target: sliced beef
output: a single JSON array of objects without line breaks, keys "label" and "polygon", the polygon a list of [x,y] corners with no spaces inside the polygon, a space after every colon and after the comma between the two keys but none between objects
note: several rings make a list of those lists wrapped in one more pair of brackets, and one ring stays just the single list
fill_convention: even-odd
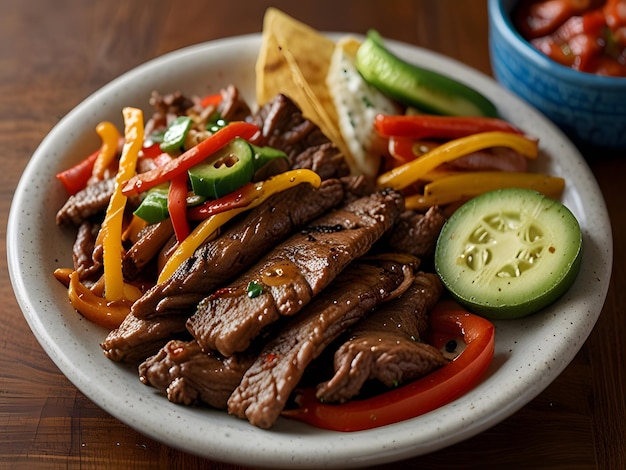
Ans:
[{"label": "sliced beef", "polygon": [[197,303],[215,290],[235,278],[274,246],[314,218],[340,203],[343,197],[343,187],[338,180],[326,180],[317,190],[306,183],[275,195],[253,210],[219,237],[202,245],[193,256],[186,260],[168,280],[153,287],[132,305],[132,313],[139,318],[148,318],[162,315],[177,314],[191,315],[195,310]]},{"label": "sliced beef", "polygon": [[385,300],[400,293],[409,286],[413,278],[413,272],[419,263],[413,257],[401,256],[398,261],[385,257],[380,260],[370,258],[356,261],[344,270],[330,286],[317,297],[297,316],[292,318],[262,350],[255,362],[246,372],[241,382],[228,400],[228,412],[242,418],[247,418],[253,425],[268,429],[274,424],[284,407],[288,398],[300,380],[307,366],[334,340],[348,328]]},{"label": "sliced beef", "polygon": [[105,211],[115,188],[115,179],[111,178],[99,181],[70,196],[61,209],[57,213],[55,222],[59,225],[70,225],[79,226],[82,222],[99,213]]},{"label": "sliced beef", "polygon": [[298,154],[293,158],[291,163],[293,169],[305,168],[310,169],[319,174],[322,179],[325,179],[346,176],[349,172],[343,155],[333,143],[328,142],[314,147],[310,147]]},{"label": "sliced beef", "polygon": [[222,118],[228,122],[233,121],[242,121],[250,118],[252,113],[246,101],[242,97],[237,87],[231,84],[229,85],[220,92],[222,99],[218,105],[217,110]]},{"label": "sliced beef", "polygon": [[215,353],[204,353],[195,341],[189,341],[171,340],[157,354],[149,358],[139,366],[139,373],[140,379],[144,384],[152,386],[165,393],[171,402],[190,405],[202,402],[218,409],[225,409],[230,395],[240,382],[243,375],[254,361],[254,356],[248,353],[227,358],[222,357]]},{"label": "sliced beef", "polygon": [[204,350],[219,350],[225,357],[246,349],[252,340],[265,328],[283,316],[289,316],[297,312],[325,287],[352,261],[368,252],[375,242],[392,226],[403,209],[404,203],[402,196],[398,192],[384,191],[359,199],[339,209],[334,210],[317,219],[300,233],[294,235],[275,248],[234,282],[200,302],[197,311],[188,321],[188,329]]},{"label": "sliced beef", "polygon": [[78,272],[80,281],[93,280],[101,275],[102,265],[101,260],[93,256],[97,237],[100,228],[100,224],[96,224],[86,220],[80,224],[72,250],[74,270]]},{"label": "sliced beef", "polygon": [[337,349],[334,358],[335,375],[317,388],[317,397],[324,402],[344,402],[358,395],[364,383],[368,380],[377,380],[390,388],[420,377],[445,364],[447,361],[439,350],[420,340],[428,328],[428,312],[441,296],[443,288],[437,275],[429,273],[418,273],[413,283],[402,296],[379,307],[374,313],[355,325],[350,334],[350,338]]},{"label": "sliced beef", "polygon": [[318,170],[324,178],[345,176],[349,174],[349,168],[345,160],[331,141],[323,133],[317,125],[305,118],[297,105],[286,96],[280,94],[260,108],[251,120],[261,128],[261,134],[255,143],[259,145],[265,145],[282,150],[288,155],[292,167],[304,167]]},{"label": "sliced beef", "polygon": [[166,217],[163,221],[150,225],[140,232],[138,239],[123,256],[122,263],[124,278],[131,281],[136,279],[144,268],[153,260],[156,258],[162,249],[174,234],[174,230],[170,219]]},{"label": "sliced beef", "polygon": [[174,337],[187,333],[185,325],[185,318],[177,315],[160,317],[156,319],[140,319],[131,314],[125,318],[120,326],[109,333],[101,345],[104,351],[105,356],[114,361],[119,362],[137,363],[154,354],[166,343]]},{"label": "sliced beef", "polygon": [[150,135],[155,131],[165,128],[172,121],[179,116],[186,115],[188,110],[195,106],[194,101],[178,91],[161,95],[158,91],[153,91],[150,98],[149,102],[154,111],[146,123],[144,131],[146,136]]},{"label": "sliced beef", "polygon": [[431,257],[434,251],[439,234],[446,220],[446,216],[438,206],[432,206],[425,214],[410,210],[405,211],[399,219],[395,227],[389,232],[384,241],[388,249],[403,252],[424,258]]}]

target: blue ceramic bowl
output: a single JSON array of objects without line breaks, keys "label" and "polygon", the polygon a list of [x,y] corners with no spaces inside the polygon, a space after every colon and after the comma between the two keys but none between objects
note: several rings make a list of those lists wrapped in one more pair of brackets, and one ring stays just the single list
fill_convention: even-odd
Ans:
[{"label": "blue ceramic bowl", "polygon": [[518,95],[542,112],[555,123],[576,143],[580,145],[615,150],[626,150],[626,78],[599,76],[574,70],[553,61],[537,50],[518,33],[511,22],[510,14],[518,0],[488,0],[489,18],[489,44],[492,69],[496,80],[505,87]]}]

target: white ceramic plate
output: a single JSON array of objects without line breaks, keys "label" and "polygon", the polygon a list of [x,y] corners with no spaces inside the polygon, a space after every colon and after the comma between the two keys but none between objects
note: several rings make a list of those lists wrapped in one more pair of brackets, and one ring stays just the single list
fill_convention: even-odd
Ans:
[{"label": "white ceramic plate", "polygon": [[[101,143],[94,130],[98,122],[107,119],[122,127],[121,107],[134,106],[146,109],[151,90],[166,92],[180,90],[190,95],[215,92],[232,81],[251,103],[254,98],[254,66],[261,36],[249,35],[193,46],[158,58],[125,74],[85,100],[57,124],[37,149],[26,169],[15,194],[9,219],[7,240],[9,268],[13,285],[23,313],[39,342],[63,373],[88,397],[112,415],[151,438],[201,456],[234,463],[275,467],[352,467],[382,463],[432,452],[470,437],[498,423],[530,401],[552,382],[574,357],[592,329],[604,303],[612,264],[612,237],[605,205],[595,180],[581,155],[550,122],[485,76],[465,66],[425,50],[398,43],[388,43],[400,55],[471,84],[497,103],[503,116],[541,139],[541,157],[537,169],[567,178],[567,187],[563,199],[579,220],[583,230],[585,251],[582,268],[575,285],[557,304],[525,320],[497,323],[495,358],[482,383],[460,399],[426,415],[384,428],[352,433],[328,432],[282,418],[272,430],[260,430],[223,412],[175,405],[154,390],[139,383],[136,372],[104,358],[99,345],[107,332],[82,318],[69,305],[65,288],[51,275],[56,267],[71,267],[71,247],[75,232],[55,227],[55,214],[66,198],[54,175],[94,150]],[[33,188],[49,198],[33,197]]]}]

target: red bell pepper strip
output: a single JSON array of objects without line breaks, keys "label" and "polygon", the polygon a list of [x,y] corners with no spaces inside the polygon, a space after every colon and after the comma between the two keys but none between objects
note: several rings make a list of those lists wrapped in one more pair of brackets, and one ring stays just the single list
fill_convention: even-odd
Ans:
[{"label": "red bell pepper strip", "polygon": [[487,369],[493,358],[495,343],[495,328],[490,321],[466,311],[456,303],[449,301],[442,301],[431,311],[430,320],[433,337],[430,342],[437,347],[444,345],[449,340],[462,336],[467,345],[463,351],[451,362],[420,379],[374,397],[338,405],[321,403],[315,396],[314,388],[305,389],[299,399],[299,409],[283,411],[284,416],[302,421],[321,428],[338,431],[359,431],[391,424],[422,415],[449,403],[466,393],[476,385]]},{"label": "red bell pepper strip", "polygon": [[171,179],[168,194],[168,198],[167,203],[169,215],[173,226],[176,238],[179,243],[186,239],[190,232],[189,222],[187,221],[186,202],[188,191],[187,183],[188,179],[187,174],[183,173]]},{"label": "red bell pepper strip", "polygon": [[209,106],[216,106],[222,101],[222,97],[221,93],[217,93],[205,96],[201,99],[201,106],[205,108]]},{"label": "red bell pepper strip", "polygon": [[492,131],[509,132],[517,134],[524,134],[521,130],[503,120],[495,118],[454,116],[422,115],[392,115],[378,114],[375,119],[375,128],[382,137],[405,137],[415,139],[454,139],[478,133]]},{"label": "red bell pepper strip", "polygon": [[433,141],[418,141],[414,139],[406,137],[399,137],[394,136],[390,137],[389,136],[388,147],[389,154],[399,163],[406,163],[428,152],[438,145],[438,144]]},{"label": "red bell pepper strip", "polygon": [[258,183],[246,183],[238,189],[220,198],[212,200],[208,200],[197,206],[192,207],[187,210],[188,219],[197,221],[206,219],[211,216],[227,210],[248,206],[258,195]]},{"label": "red bell pepper strip", "polygon": [[77,164],[57,174],[56,177],[63,185],[69,195],[73,195],[84,188],[92,174],[93,169],[95,162],[98,157],[100,151],[99,149]]},{"label": "red bell pepper strip", "polygon": [[173,159],[162,166],[146,172],[138,174],[128,180],[122,188],[122,193],[126,196],[136,195],[158,185],[168,181],[185,172],[191,167],[196,165],[220,149],[236,137],[240,137],[244,139],[250,139],[261,130],[257,126],[251,123],[243,122],[232,122],[207,138],[178,157]]}]

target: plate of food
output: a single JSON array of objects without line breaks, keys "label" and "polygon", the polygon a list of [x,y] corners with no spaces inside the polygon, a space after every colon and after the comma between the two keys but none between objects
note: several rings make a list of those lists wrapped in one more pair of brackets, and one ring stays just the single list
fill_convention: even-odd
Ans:
[{"label": "plate of food", "polygon": [[[72,383],[99,406],[144,435],[193,454],[220,461],[274,468],[356,467],[383,463],[429,453],[476,435],[510,416],[544,390],[572,360],[593,328],[603,306],[612,267],[612,232],[601,192],[582,156],[551,122],[489,78],[460,63],[414,46],[382,39],[376,35],[321,34],[275,10],[268,11],[262,34],[226,38],[172,52],[131,70],[87,98],[56,125],[33,154],[14,195],[7,233],[7,251],[12,284],[27,322],[45,351]],[[558,243],[581,243],[568,251],[552,243],[547,250],[568,255],[564,278],[539,274],[541,295],[532,297],[535,287],[517,284],[514,305],[496,306],[491,293],[465,295],[441,268],[449,253],[438,245],[439,229],[464,208],[469,193],[424,186],[471,171],[476,182],[487,169],[453,167],[451,152],[477,153],[489,146],[510,149],[496,152],[514,168],[497,168],[499,185],[530,186],[534,195],[556,191],[557,212],[573,218],[574,235]],[[363,369],[384,383],[382,376],[400,368],[385,391],[336,366],[328,349],[341,350],[361,325],[392,305],[386,325],[418,283],[419,296],[409,302],[412,309],[430,313],[432,319],[409,334],[409,365],[373,366],[394,355],[387,351]],[[428,113],[487,116],[478,129],[429,146],[423,157],[405,160],[407,149],[394,156],[382,128],[399,124],[378,120],[379,115],[415,116],[420,106]],[[411,96],[376,73],[371,53],[400,63],[396,76],[411,63],[449,92]],[[431,207],[442,208],[443,219],[421,248],[392,236],[401,220],[423,220]],[[372,93],[359,82],[368,69],[381,88]],[[516,267],[523,270],[539,258],[531,249]],[[80,184],[66,172],[89,165]],[[360,60],[361,72],[346,78],[345,71]],[[496,199],[519,202],[519,191]],[[367,43],[372,50],[358,60],[359,49]],[[531,240],[543,237],[534,229],[526,231]],[[493,177],[480,187],[491,193]],[[454,132],[468,123],[458,120]]]}]

